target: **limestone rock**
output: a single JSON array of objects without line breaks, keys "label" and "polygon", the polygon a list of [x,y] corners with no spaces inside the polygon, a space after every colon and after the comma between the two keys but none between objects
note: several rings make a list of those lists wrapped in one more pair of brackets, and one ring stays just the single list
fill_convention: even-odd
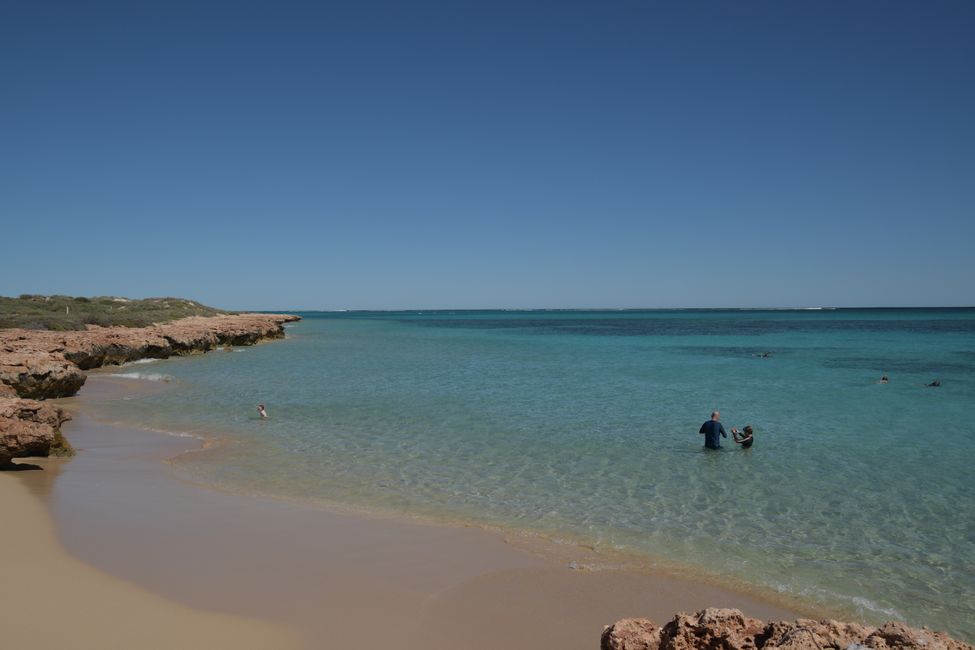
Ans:
[{"label": "limestone rock", "polygon": [[659,630],[653,622],[646,619],[624,619],[605,629],[601,638],[601,650],[767,650],[778,649],[801,650],[863,650],[975,650],[972,645],[955,640],[943,633],[912,628],[903,623],[889,622],[878,628],[832,620],[819,621],[800,619],[793,622],[779,621],[767,623],[743,615],[739,610],[710,608],[691,614],[679,613]]},{"label": "limestone rock", "polygon": [[67,455],[73,451],[60,432],[60,424],[69,418],[62,410],[32,400],[72,396],[79,390],[86,380],[85,370],[108,365],[116,365],[143,358],[165,358],[175,355],[209,351],[219,344],[247,345],[284,336],[283,323],[300,320],[298,316],[263,314],[238,314],[207,317],[191,317],[141,328],[88,326],[84,331],[41,331],[18,329],[0,330],[0,465],[9,463],[10,458],[26,456]]},{"label": "limestone rock", "polygon": [[661,640],[659,647],[662,650],[691,650],[699,648],[720,648],[726,650],[743,650],[756,648],[755,636],[763,631],[764,626],[762,622],[756,619],[745,617],[738,609],[727,609],[709,608],[693,614],[680,613],[662,628],[660,636]]},{"label": "limestone rock", "polygon": [[63,397],[75,394],[84,383],[86,377],[80,369],[66,359],[61,352],[35,348],[29,345],[13,347],[4,345],[0,350],[0,382],[6,387],[4,392],[27,398]]},{"label": "limestone rock", "polygon": [[974,646],[956,640],[941,632],[933,632],[926,629],[918,629],[912,628],[903,623],[890,621],[871,633],[864,642],[867,647],[879,650],[890,649],[899,649],[910,650],[923,648],[927,650],[972,650]]},{"label": "limestone rock", "polygon": [[0,397],[0,466],[7,464],[11,458],[34,456],[48,456],[53,446],[58,447],[59,440],[63,441],[60,435],[60,425],[71,418],[61,408],[34,400]]},{"label": "limestone rock", "polygon": [[166,358],[176,355],[210,351],[220,344],[249,345],[266,340],[284,337],[283,323],[298,320],[297,316],[265,314],[237,314],[208,317],[191,317],[140,328],[88,326],[85,331],[40,331],[16,329],[0,330],[0,394],[39,399],[70,396],[76,393],[84,383],[85,375],[83,371],[107,365],[116,365],[144,358]]},{"label": "limestone rock", "polygon": [[846,648],[863,643],[863,641],[872,630],[860,624],[839,622],[834,620],[817,621],[804,619],[799,619],[793,622],[772,622],[767,625],[760,640],[760,645],[764,647],[789,649],[793,648],[830,647]]},{"label": "limestone rock", "polygon": [[656,650],[660,643],[660,630],[651,620],[639,618],[621,619],[612,625],[605,628],[601,638],[601,650]]}]

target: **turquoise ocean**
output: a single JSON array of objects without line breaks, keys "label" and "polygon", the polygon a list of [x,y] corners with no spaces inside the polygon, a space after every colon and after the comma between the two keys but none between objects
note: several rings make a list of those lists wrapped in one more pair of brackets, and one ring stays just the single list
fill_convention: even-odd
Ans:
[{"label": "turquoise ocean", "polygon": [[[178,459],[175,470],[188,478],[234,490],[478,524],[592,546],[607,557],[643,558],[647,566],[686,567],[714,579],[785,595],[875,621],[895,618],[944,629],[971,641],[975,637],[975,309],[764,310],[305,312],[282,342],[185,358],[134,364],[111,371],[135,379],[167,379],[170,389],[107,403],[103,417],[171,432],[219,436],[226,444]],[[705,451],[698,430],[713,409],[720,409],[726,429],[752,424],[756,432],[754,447]],[[256,403],[265,402],[271,419],[257,418]]]}]

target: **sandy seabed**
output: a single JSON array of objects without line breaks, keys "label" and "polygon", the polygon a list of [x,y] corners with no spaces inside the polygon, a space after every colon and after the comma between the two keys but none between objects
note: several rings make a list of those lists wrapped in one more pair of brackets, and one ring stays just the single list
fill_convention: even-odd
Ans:
[{"label": "sandy seabed", "polygon": [[165,460],[200,447],[200,441],[99,423],[86,413],[86,400],[117,399],[125,383],[92,376],[81,395],[61,402],[75,415],[64,431],[79,451],[73,460],[37,460],[40,470],[0,473],[0,509],[5,515],[0,568],[6,587],[0,591],[0,639],[14,648],[361,648],[506,650],[548,648],[596,650],[603,627],[625,616],[642,616],[665,622],[676,612],[717,606],[741,608],[747,615],[767,619],[793,619],[801,613],[752,596],[692,580],[620,570],[576,570],[565,561],[507,543],[501,534],[472,527],[444,526],[328,510],[321,507],[227,493],[189,484],[173,476]]}]

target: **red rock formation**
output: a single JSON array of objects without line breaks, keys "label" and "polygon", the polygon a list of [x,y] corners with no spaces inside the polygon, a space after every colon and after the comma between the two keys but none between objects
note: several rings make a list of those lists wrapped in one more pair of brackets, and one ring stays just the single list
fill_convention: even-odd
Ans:
[{"label": "red rock formation", "polygon": [[86,381],[84,370],[146,358],[161,358],[212,350],[218,345],[250,345],[265,339],[283,338],[283,323],[301,319],[295,315],[240,314],[209,317],[191,317],[141,328],[89,326],[85,331],[41,331],[17,329],[0,330],[0,465],[7,464],[12,457],[45,456],[55,450],[70,448],[60,435],[60,424],[69,418],[59,409],[32,400],[74,395]]},{"label": "red rock formation", "polygon": [[71,418],[63,410],[52,405],[32,400],[0,397],[0,466],[7,464],[13,457],[38,456],[48,456],[53,447],[63,444],[60,434],[60,425]]},{"label": "red rock formation", "polygon": [[621,620],[604,630],[601,641],[601,650],[657,650],[660,646],[660,628],[650,620],[629,618]]},{"label": "red rock formation", "polygon": [[[71,395],[77,392],[85,380],[85,375],[79,368],[66,359],[62,347],[43,345],[39,347],[31,337],[22,335],[11,338],[0,335],[0,386],[1,394],[32,398],[57,397]],[[16,330],[7,330],[11,332],[20,332]]]},{"label": "red rock formation", "polygon": [[85,381],[84,370],[146,358],[166,358],[175,355],[209,351],[221,344],[248,345],[264,340],[284,337],[282,323],[298,320],[298,316],[255,314],[240,314],[209,317],[192,317],[142,328],[109,327],[89,326],[85,331],[40,331],[16,329],[0,330],[0,394],[39,399],[70,396],[76,393]]},{"label": "red rock formation", "polygon": [[955,640],[943,633],[912,628],[902,623],[889,622],[878,628],[829,620],[816,621],[801,619],[791,622],[782,621],[766,623],[743,615],[739,610],[709,608],[692,614],[680,613],[661,629],[648,619],[624,619],[604,629],[601,640],[601,650],[764,650],[777,649],[800,650],[849,649],[896,650],[975,650],[972,645]]},{"label": "red rock formation", "polygon": [[677,614],[674,619],[662,628],[660,648],[664,650],[691,650],[697,648],[738,648],[755,647],[754,636],[763,630],[762,621],[746,617],[738,610],[710,608],[692,615],[684,613]]}]

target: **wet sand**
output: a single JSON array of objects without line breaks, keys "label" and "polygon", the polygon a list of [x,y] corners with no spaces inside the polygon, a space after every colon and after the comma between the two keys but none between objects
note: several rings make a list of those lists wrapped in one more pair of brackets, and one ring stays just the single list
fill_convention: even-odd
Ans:
[{"label": "wet sand", "polygon": [[68,554],[60,544],[50,517],[40,499],[49,488],[57,463],[42,462],[45,468],[36,471],[0,472],[0,508],[5,522],[0,538],[0,573],[3,577],[3,587],[0,591],[0,647],[49,649],[80,648],[170,650],[174,648],[234,648],[260,650],[270,648],[299,648],[305,646],[298,630],[253,619],[210,612],[161,597],[130,582],[97,570]]},{"label": "wet sand", "polygon": [[[23,492],[29,485],[49,511],[54,525],[39,515],[23,532],[30,538],[57,535],[66,553],[51,538],[45,552],[88,573],[74,582],[84,592],[87,582],[110,581],[166,605],[159,612],[175,609],[210,620],[215,635],[226,620],[243,620],[277,639],[260,647],[290,647],[296,635],[312,648],[377,648],[393,645],[404,650],[558,648],[595,650],[603,626],[625,616],[645,616],[663,622],[679,610],[690,611],[709,606],[739,607],[748,615],[768,619],[794,619],[799,613],[751,596],[697,581],[625,571],[572,569],[563,558],[544,556],[508,542],[497,532],[338,512],[316,506],[226,493],[183,482],[172,475],[165,460],[199,447],[199,440],[100,424],[85,413],[85,400],[110,399],[120,384],[94,378],[79,397],[64,401],[76,415],[64,430],[79,452],[73,460],[44,460],[44,470],[0,475],[3,496],[12,482]],[[73,647],[95,647],[113,631],[113,622],[93,617],[75,639],[91,640]],[[148,619],[132,629],[152,640],[165,614],[157,622]],[[58,574],[38,565],[33,572],[48,579],[54,592]],[[249,647],[244,644],[216,640],[198,647]],[[61,647],[56,643],[32,643],[33,647]]]}]

